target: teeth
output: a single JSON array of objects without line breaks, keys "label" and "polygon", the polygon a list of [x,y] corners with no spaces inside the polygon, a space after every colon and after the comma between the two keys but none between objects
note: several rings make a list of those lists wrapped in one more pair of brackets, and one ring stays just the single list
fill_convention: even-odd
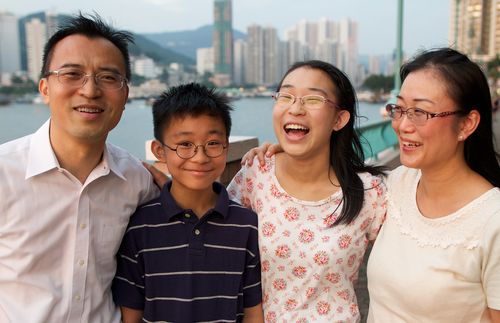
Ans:
[{"label": "teeth", "polygon": [[96,108],[83,107],[79,107],[78,109],[77,107],[77,111],[81,112],[90,113],[97,113],[102,112],[102,109]]},{"label": "teeth", "polygon": [[285,126],[285,130],[301,130],[305,131],[309,130],[309,129],[301,125],[297,124],[289,124]]},{"label": "teeth", "polygon": [[419,143],[405,143],[404,146],[411,147],[418,147],[422,145]]}]

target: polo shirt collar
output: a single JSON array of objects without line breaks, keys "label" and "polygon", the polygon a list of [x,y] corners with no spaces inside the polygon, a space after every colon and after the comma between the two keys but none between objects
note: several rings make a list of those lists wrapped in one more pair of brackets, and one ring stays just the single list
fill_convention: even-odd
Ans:
[{"label": "polo shirt collar", "polygon": [[[50,126],[50,117],[32,136],[30,141],[28,158],[25,179],[26,179],[36,176],[54,169],[60,168],[60,165],[54,152],[50,142],[49,132]],[[103,154],[103,159],[100,165],[106,166],[121,179],[126,180],[115,159],[108,146],[110,144],[106,143]]]},{"label": "polo shirt collar", "polygon": [[[167,216],[167,221],[170,221],[174,216],[185,213],[185,210],[178,206],[171,194],[170,190],[172,183],[168,181],[164,186],[161,192],[160,198],[162,202],[162,206]],[[223,218],[227,218],[229,209],[229,199],[227,191],[222,184],[214,181],[212,188],[218,195],[215,206],[211,211],[220,214]]]}]

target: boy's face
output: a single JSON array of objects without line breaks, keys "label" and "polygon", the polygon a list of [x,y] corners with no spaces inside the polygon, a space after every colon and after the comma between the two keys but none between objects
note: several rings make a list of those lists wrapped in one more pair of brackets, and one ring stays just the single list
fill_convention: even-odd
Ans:
[{"label": "boy's face", "polygon": [[[172,177],[172,189],[186,191],[197,191],[212,190],[212,183],[220,177],[224,170],[227,158],[227,148],[223,149],[220,155],[216,157],[208,157],[204,147],[208,147],[208,155],[217,155],[219,145],[228,146],[224,124],[220,118],[212,117],[208,115],[195,116],[197,117],[189,116],[182,118],[174,117],[164,131],[162,140],[164,145],[156,141],[153,147],[153,151],[158,159],[166,163],[169,171]],[[186,159],[179,157],[178,153],[183,156],[189,151],[188,147],[193,146],[197,146],[195,155]],[[172,150],[167,147],[175,149],[179,148],[178,152]]]}]

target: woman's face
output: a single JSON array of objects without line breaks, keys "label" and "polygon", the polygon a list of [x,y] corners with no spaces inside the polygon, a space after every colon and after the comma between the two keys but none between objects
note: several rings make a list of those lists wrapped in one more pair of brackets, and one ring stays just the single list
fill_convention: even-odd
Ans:
[{"label": "woman's face", "polygon": [[[463,147],[461,143],[464,138],[460,138],[460,116],[455,114],[441,117],[430,118],[422,125],[416,125],[404,114],[400,119],[392,121],[392,125],[399,139],[401,163],[407,167],[425,169],[438,169],[446,166],[449,162],[463,158]],[[404,81],[396,104],[402,107],[404,111],[411,108],[418,108],[433,113],[437,113],[460,110],[459,108],[449,95],[444,81],[437,72],[431,69],[425,69],[410,73]]]},{"label": "woman's face", "polygon": [[[341,129],[349,119],[349,113],[337,107],[337,99],[335,95],[335,86],[327,74],[321,70],[307,67],[300,67],[288,74],[284,79],[279,92],[290,94],[296,98],[294,104],[285,104],[277,100],[273,111],[273,123],[276,136],[280,144],[286,153],[292,156],[300,158],[319,157],[329,156],[329,144],[332,131]],[[303,104],[300,98],[310,95],[320,96],[329,100],[319,104]]]}]

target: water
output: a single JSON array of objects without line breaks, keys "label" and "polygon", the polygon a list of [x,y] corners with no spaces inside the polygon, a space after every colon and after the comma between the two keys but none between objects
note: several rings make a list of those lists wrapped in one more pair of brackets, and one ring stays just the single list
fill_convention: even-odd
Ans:
[{"label": "water", "polygon": [[[126,109],[118,126],[110,133],[109,141],[127,150],[141,159],[145,159],[145,141],[153,138],[153,132],[151,106],[146,105],[144,101],[133,101],[126,104]],[[231,135],[248,136],[254,136],[258,138],[260,143],[264,141],[276,142],[272,126],[272,110],[273,102],[271,98],[245,98],[234,102],[234,110],[232,114],[233,125]],[[49,117],[49,108],[43,104],[12,104],[5,106],[0,106],[0,144],[36,131]],[[380,104],[371,104],[362,102],[359,106],[360,115],[366,117],[359,120],[360,125],[381,120],[379,112]]]}]

